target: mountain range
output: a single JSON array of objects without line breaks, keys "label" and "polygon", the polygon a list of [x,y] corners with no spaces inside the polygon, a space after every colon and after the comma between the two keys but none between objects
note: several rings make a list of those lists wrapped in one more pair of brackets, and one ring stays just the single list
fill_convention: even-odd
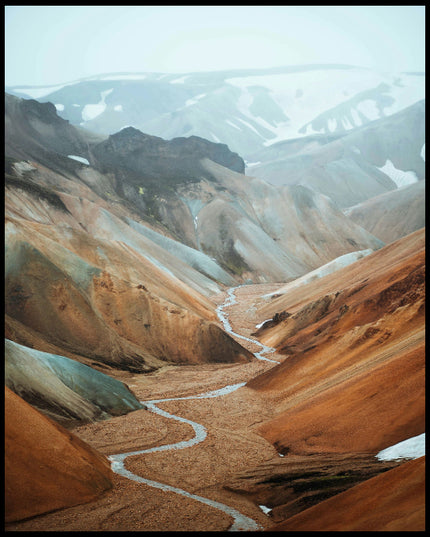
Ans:
[{"label": "mountain range", "polygon": [[[247,495],[273,508],[273,529],[309,529],[309,518],[296,518],[310,507],[361,482],[398,470],[398,464],[380,466],[356,459],[364,454],[372,459],[379,450],[424,432],[425,161],[424,76],[408,73],[384,74],[345,65],[316,65],[274,69],[182,74],[141,73],[107,74],[46,88],[26,87],[5,88],[5,319],[6,447],[8,464],[13,465],[17,441],[20,445],[19,463],[6,477],[8,524],[97,499],[116,487],[106,458],[77,437],[82,426],[149,412],[128,381],[139,376],[148,379],[177,368],[212,367],[224,368],[249,367],[257,360],[246,344],[224,328],[217,314],[218,297],[232,286],[239,294],[255,287],[254,301],[235,307],[248,335],[275,349],[281,363],[253,376],[244,388],[251,399],[266,401],[272,411],[251,428],[297,472],[276,481],[278,466],[250,467],[223,485],[223,490]],[[288,485],[312,463],[318,472],[355,472],[355,478],[327,494],[312,480],[309,494]],[[54,456],[45,472],[26,465],[37,441],[35,431],[54,445],[77,444],[77,453],[67,448],[66,472]],[[60,496],[48,481],[74,476],[69,497]],[[401,529],[419,529],[422,518],[418,517]],[[18,431],[14,415],[29,423]],[[93,460],[94,476],[87,475],[87,460]],[[42,443],[35,459],[42,461],[46,448]],[[257,291],[270,285],[271,294]]]},{"label": "mountain range", "polygon": [[25,98],[35,98],[42,102],[50,102],[55,105],[60,116],[93,132],[109,135],[131,125],[145,133],[169,139],[176,137],[196,135],[214,142],[226,143],[229,148],[249,160],[257,150],[282,140],[318,134],[331,135],[335,133],[343,133],[399,111],[424,98],[424,73],[380,73],[370,69],[340,64],[314,64],[262,69],[234,70],[211,72],[175,74],[159,73],[109,73],[47,87],[15,86],[6,88],[6,92]]}]

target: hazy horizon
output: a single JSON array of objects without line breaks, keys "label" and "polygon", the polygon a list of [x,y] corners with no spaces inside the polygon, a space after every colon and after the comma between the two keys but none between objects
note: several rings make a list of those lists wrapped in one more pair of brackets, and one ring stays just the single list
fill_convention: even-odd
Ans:
[{"label": "hazy horizon", "polygon": [[346,64],[389,72],[412,71],[425,72],[425,6],[5,6],[5,86],[54,85],[105,73],[120,72],[145,72],[178,73],[273,67],[307,64]]}]

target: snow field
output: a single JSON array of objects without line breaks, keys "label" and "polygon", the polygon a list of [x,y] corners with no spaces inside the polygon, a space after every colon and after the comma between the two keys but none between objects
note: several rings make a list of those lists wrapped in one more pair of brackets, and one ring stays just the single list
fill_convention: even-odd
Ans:
[{"label": "snow field", "polygon": [[384,166],[377,168],[384,173],[393,180],[396,184],[398,188],[417,182],[419,179],[414,171],[404,171],[396,168],[392,162],[387,159]]}]

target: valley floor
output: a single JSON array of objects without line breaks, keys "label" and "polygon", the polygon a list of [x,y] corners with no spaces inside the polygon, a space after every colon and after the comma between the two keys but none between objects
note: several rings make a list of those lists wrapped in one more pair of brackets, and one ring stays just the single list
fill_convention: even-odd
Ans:
[{"label": "valley floor", "polygon": [[[263,463],[277,462],[280,458],[273,446],[255,432],[258,424],[271,418],[274,414],[269,402],[261,397],[253,390],[242,388],[218,398],[169,401],[157,404],[159,408],[201,424],[207,429],[207,436],[203,442],[184,449],[155,452],[127,457],[125,468],[148,479],[177,487],[194,494],[220,502],[251,518],[264,530],[274,524],[260,507],[242,495],[226,490],[223,486],[231,481],[236,474]],[[114,488],[97,501],[47,514],[6,526],[6,530],[20,531],[227,531],[232,523],[232,517],[218,509],[172,492],[160,490],[115,474],[113,480]],[[152,374],[124,376],[123,380],[141,401],[188,396],[207,392],[229,385],[247,381],[277,364],[256,359],[252,363],[228,365],[207,364],[196,366],[167,366]],[[135,451],[193,438],[194,432],[191,426],[145,410],[139,410],[106,421],[80,426],[73,429],[74,433],[105,455]],[[248,337],[254,329],[253,305],[254,298],[277,288],[274,284],[238,288],[237,294],[241,303],[227,308],[233,330]],[[242,344],[254,352],[258,350],[257,346],[240,340]],[[269,358],[281,361],[285,356],[271,354]],[[226,297],[225,293],[215,299],[220,305]]]}]

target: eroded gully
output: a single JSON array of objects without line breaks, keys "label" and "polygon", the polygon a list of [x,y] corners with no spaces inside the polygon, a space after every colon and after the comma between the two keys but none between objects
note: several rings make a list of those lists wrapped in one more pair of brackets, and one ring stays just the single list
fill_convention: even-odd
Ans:
[{"label": "eroded gully", "polygon": [[[252,531],[264,529],[257,522],[229,506],[213,500],[191,493],[179,488],[159,482],[147,479],[130,471],[125,468],[125,462],[128,457],[162,451],[185,449],[203,441],[207,435],[207,430],[203,425],[177,415],[171,414],[161,409],[156,405],[167,401],[211,398],[224,396],[247,384],[243,382],[231,385],[227,385],[216,390],[191,396],[141,401],[149,410],[164,417],[185,423],[191,426],[194,431],[194,436],[188,440],[175,443],[162,445],[147,449],[110,455],[111,467],[114,472],[131,480],[159,489],[175,493],[208,505],[225,513],[232,517],[233,522],[228,531]],[[254,354],[257,359],[279,363],[275,360],[270,359],[262,355],[274,352],[274,349],[268,347],[255,340],[236,333],[232,330],[225,308],[236,303],[235,291],[237,287],[229,288],[226,300],[216,310],[218,317],[222,323],[226,332],[236,338],[242,339],[260,346],[261,350]]]}]

